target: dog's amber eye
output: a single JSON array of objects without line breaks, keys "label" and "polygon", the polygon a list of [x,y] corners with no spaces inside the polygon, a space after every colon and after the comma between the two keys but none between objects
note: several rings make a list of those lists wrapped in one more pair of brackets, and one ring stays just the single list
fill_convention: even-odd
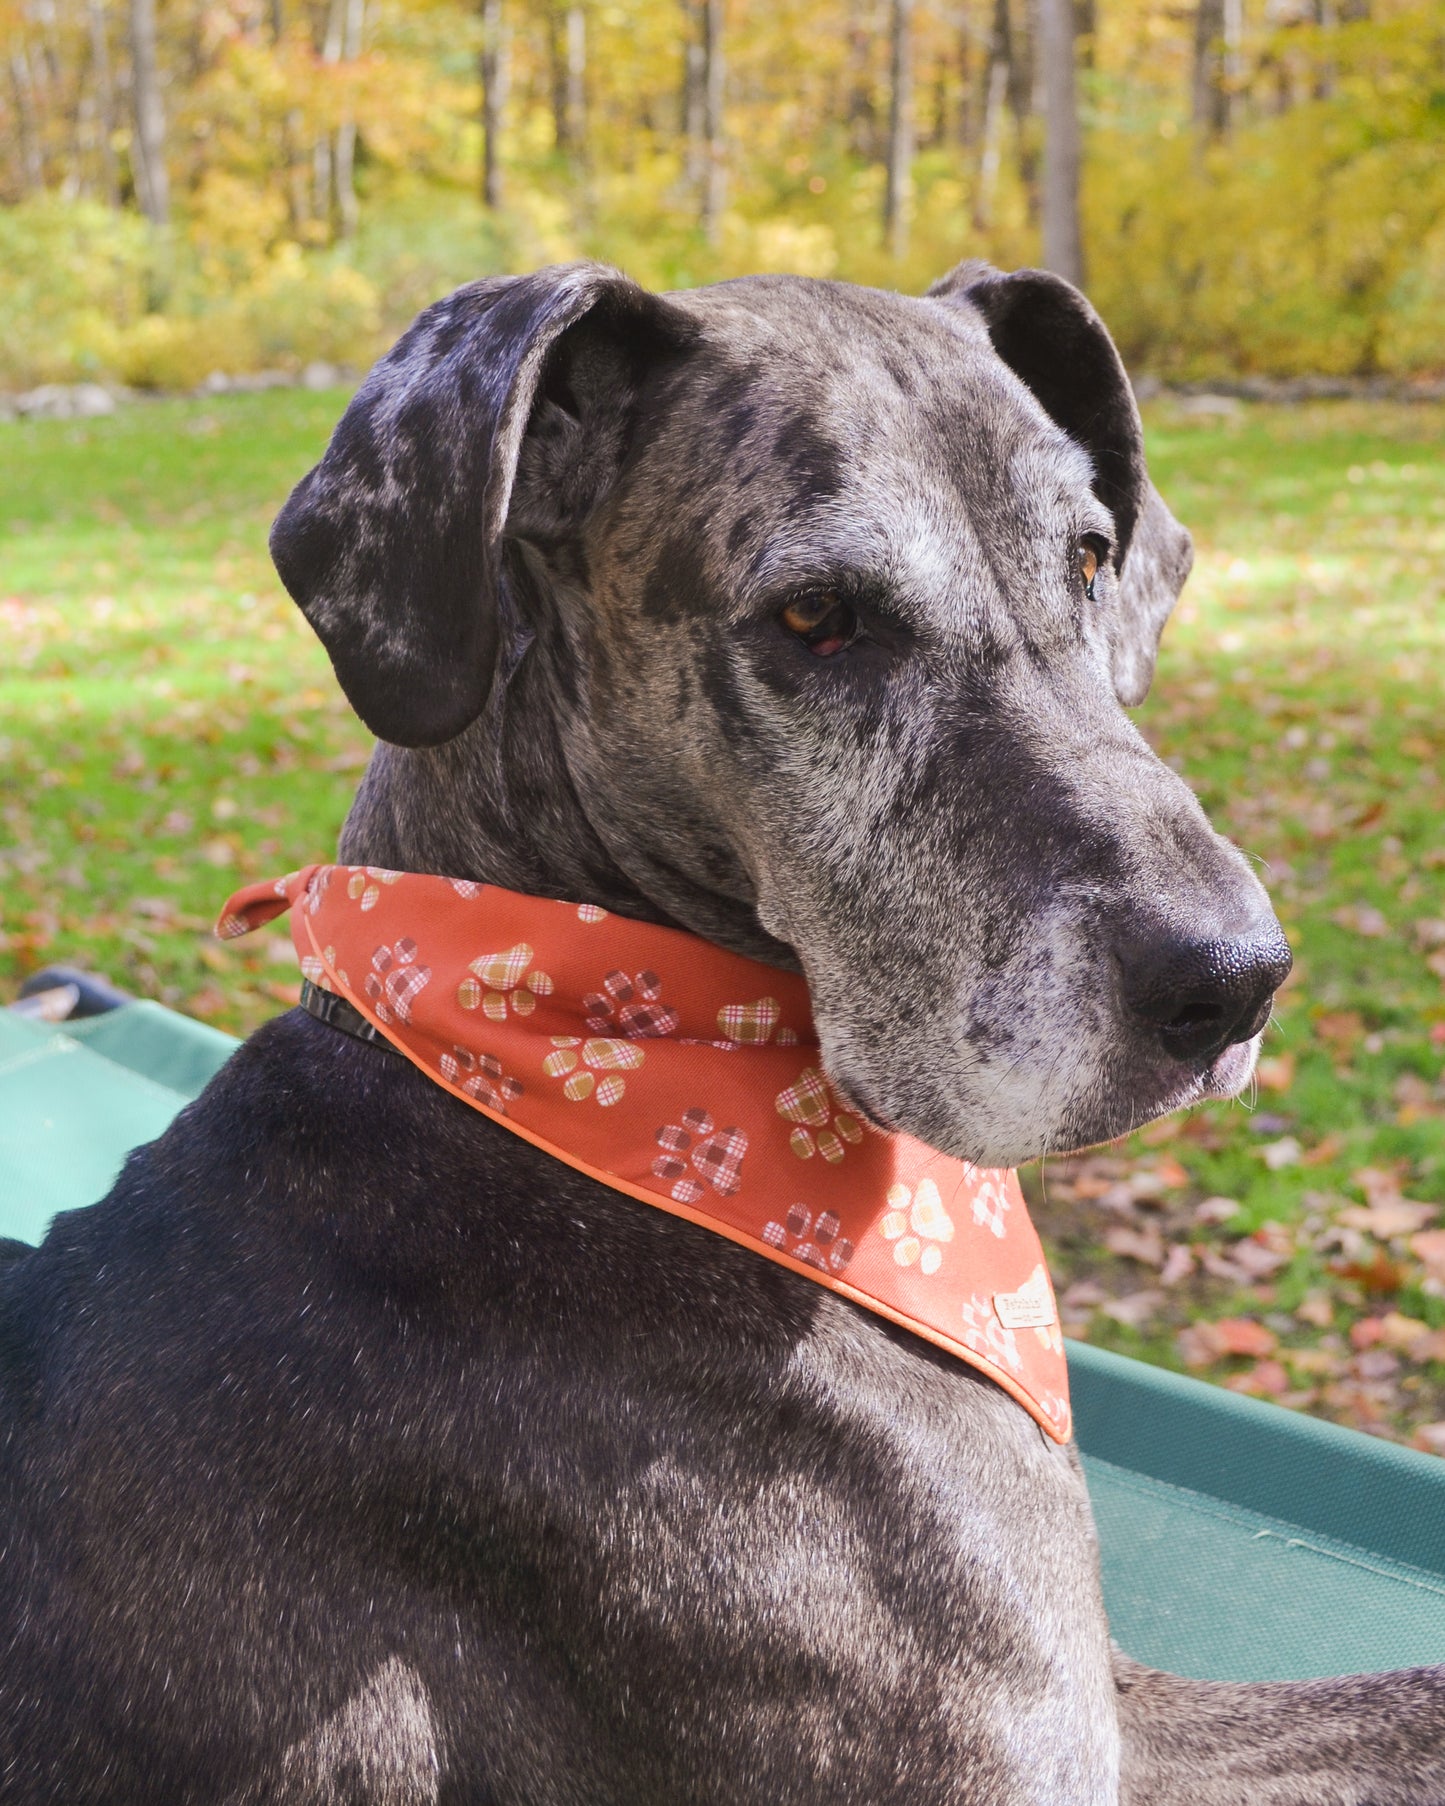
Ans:
[{"label": "dog's amber eye", "polygon": [[1098,551],[1092,543],[1086,541],[1080,543],[1077,549],[1077,557],[1080,571],[1084,581],[1085,593],[1091,602],[1096,598],[1094,586],[1100,563]]},{"label": "dog's amber eye", "polygon": [[856,637],[858,624],[855,610],[832,589],[797,597],[782,610],[779,619],[786,629],[804,642],[816,656],[827,657],[841,651]]}]

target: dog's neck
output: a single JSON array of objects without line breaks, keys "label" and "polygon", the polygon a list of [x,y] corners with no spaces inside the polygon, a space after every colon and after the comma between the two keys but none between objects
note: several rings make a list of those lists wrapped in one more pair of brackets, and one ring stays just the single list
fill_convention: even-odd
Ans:
[{"label": "dog's neck", "polygon": [[645,827],[639,826],[637,843],[614,850],[598,832],[573,781],[556,723],[554,694],[542,661],[525,645],[509,669],[503,666],[483,716],[459,737],[435,749],[406,749],[379,742],[341,833],[339,855],[344,862],[477,880],[528,894],[592,902],[631,918],[696,932],[726,950],[796,971],[797,957],[762,928],[751,903],[702,885],[647,854]]}]

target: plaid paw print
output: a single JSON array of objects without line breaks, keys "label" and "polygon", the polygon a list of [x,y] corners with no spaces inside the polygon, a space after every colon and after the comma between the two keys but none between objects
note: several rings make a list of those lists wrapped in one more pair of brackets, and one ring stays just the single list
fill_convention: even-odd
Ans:
[{"label": "plaid paw print", "polygon": [[828,1081],[820,1071],[812,1067],[804,1069],[797,1080],[776,1096],[778,1114],[797,1125],[790,1134],[790,1147],[799,1158],[810,1158],[815,1152],[831,1163],[842,1161],[846,1151],[844,1143],[858,1144],[863,1138],[862,1127],[855,1117],[838,1110]]},{"label": "plaid paw print", "polygon": [[937,1186],[931,1178],[923,1177],[914,1191],[900,1183],[892,1186],[887,1195],[889,1209],[880,1220],[879,1229],[884,1238],[892,1243],[895,1262],[903,1268],[917,1263],[922,1273],[929,1275],[937,1271],[942,1262],[942,1245],[954,1239],[954,1224],[943,1208]]},{"label": "plaid paw print", "polygon": [[524,1094],[524,1087],[521,1081],[505,1073],[500,1062],[489,1054],[478,1055],[461,1046],[454,1046],[452,1053],[440,1056],[439,1069],[443,1077],[467,1094],[505,1116],[508,1102]]},{"label": "plaid paw print", "polygon": [[763,1227],[762,1238],[765,1242],[822,1271],[841,1271],[853,1257],[853,1243],[839,1234],[841,1225],[837,1216],[830,1211],[819,1212],[815,1219],[803,1204],[793,1204],[783,1221],[770,1221]]},{"label": "plaid paw print", "polygon": [[403,874],[383,868],[364,867],[353,869],[348,876],[347,895],[351,900],[358,901],[363,911],[370,911],[379,900],[382,885],[395,885]]},{"label": "plaid paw print", "polygon": [[975,1168],[969,1168],[966,1176],[977,1181],[971,1206],[974,1224],[987,1227],[996,1238],[1002,1238],[1006,1231],[1005,1219],[1012,1206],[1001,1176],[995,1173],[985,1173]]},{"label": "plaid paw print", "polygon": [[[554,1050],[542,1063],[548,1077],[564,1079],[563,1092],[568,1101],[580,1102],[594,1095],[599,1106],[606,1107],[617,1103],[625,1093],[625,1080],[620,1073],[642,1066],[645,1056],[643,1050],[626,1041],[612,1038],[594,1038],[583,1041],[580,1037],[553,1036],[550,1041]],[[608,1074],[599,1081],[595,1075],[599,1072]]]},{"label": "plaid paw print", "polygon": [[959,1338],[976,1351],[989,1357],[997,1365],[1004,1365],[1017,1372],[1022,1364],[1014,1333],[1000,1323],[989,1298],[977,1294],[962,1305],[963,1326]]},{"label": "plaid paw print", "polygon": [[532,969],[533,948],[525,942],[520,942],[505,952],[484,956],[470,963],[469,972],[474,975],[461,980],[457,994],[458,1001],[464,1009],[475,1009],[480,1005],[484,1015],[496,1022],[505,1021],[509,1013],[526,1017],[534,1011],[539,998],[551,994],[554,988],[552,979],[543,971]]},{"label": "plaid paw print", "polygon": [[734,1196],[741,1188],[741,1163],[749,1145],[746,1133],[736,1126],[716,1130],[712,1117],[699,1107],[683,1111],[680,1124],[668,1124],[656,1130],[656,1140],[665,1152],[653,1161],[651,1170],[656,1177],[673,1182],[671,1194],[676,1201],[693,1204],[704,1196],[704,1188],[688,1175],[688,1162],[721,1196]]},{"label": "plaid paw print", "polygon": [[750,1003],[725,1005],[718,1011],[717,1022],[719,1031],[729,1043],[741,1045],[766,1045],[773,1037],[776,1030],[776,1045],[796,1045],[798,1038],[796,1032],[788,1028],[776,1029],[782,1010],[776,1000],[769,996]]},{"label": "plaid paw print", "polygon": [[630,978],[621,970],[613,970],[603,979],[603,991],[586,994],[582,1001],[588,1027],[600,1034],[611,1033],[630,1038],[658,1038],[674,1034],[681,1022],[677,1012],[660,1003],[661,981],[655,973],[645,970]]},{"label": "plaid paw print", "polygon": [[403,1022],[409,1021],[413,1000],[431,980],[431,969],[415,963],[419,948],[414,940],[404,936],[392,946],[383,945],[375,950],[371,959],[372,970],[365,975],[364,990],[381,1022],[390,1022],[394,1017]]}]

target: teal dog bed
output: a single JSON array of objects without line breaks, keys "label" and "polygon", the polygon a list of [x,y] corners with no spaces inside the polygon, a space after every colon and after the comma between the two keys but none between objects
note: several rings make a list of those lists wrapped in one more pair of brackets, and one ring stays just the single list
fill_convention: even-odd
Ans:
[{"label": "teal dog bed", "polygon": [[[1104,1587],[1114,1637],[1129,1654],[1151,1665],[1195,1677],[1240,1680],[1305,1678],[1445,1661],[1445,1462],[1072,1342],[1069,1355],[1078,1437],[1088,1474],[1101,1543]],[[0,1010],[0,1235],[38,1243],[55,1212],[87,1205],[108,1191],[127,1150],[160,1134],[235,1050],[231,1038],[144,1000],[56,1028]]]}]

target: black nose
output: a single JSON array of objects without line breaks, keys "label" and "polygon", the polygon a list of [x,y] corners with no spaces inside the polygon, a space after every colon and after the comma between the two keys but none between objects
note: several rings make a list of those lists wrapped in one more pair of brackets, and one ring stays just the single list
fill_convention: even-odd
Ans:
[{"label": "black nose", "polygon": [[1229,1046],[1253,1038],[1267,1021],[1273,996],[1292,966],[1292,955],[1276,922],[1246,937],[1194,941],[1169,933],[1147,943],[1140,939],[1117,949],[1122,974],[1124,1003],[1133,1015],[1151,1029],[1167,1054],[1180,1061],[1210,1061]]}]

